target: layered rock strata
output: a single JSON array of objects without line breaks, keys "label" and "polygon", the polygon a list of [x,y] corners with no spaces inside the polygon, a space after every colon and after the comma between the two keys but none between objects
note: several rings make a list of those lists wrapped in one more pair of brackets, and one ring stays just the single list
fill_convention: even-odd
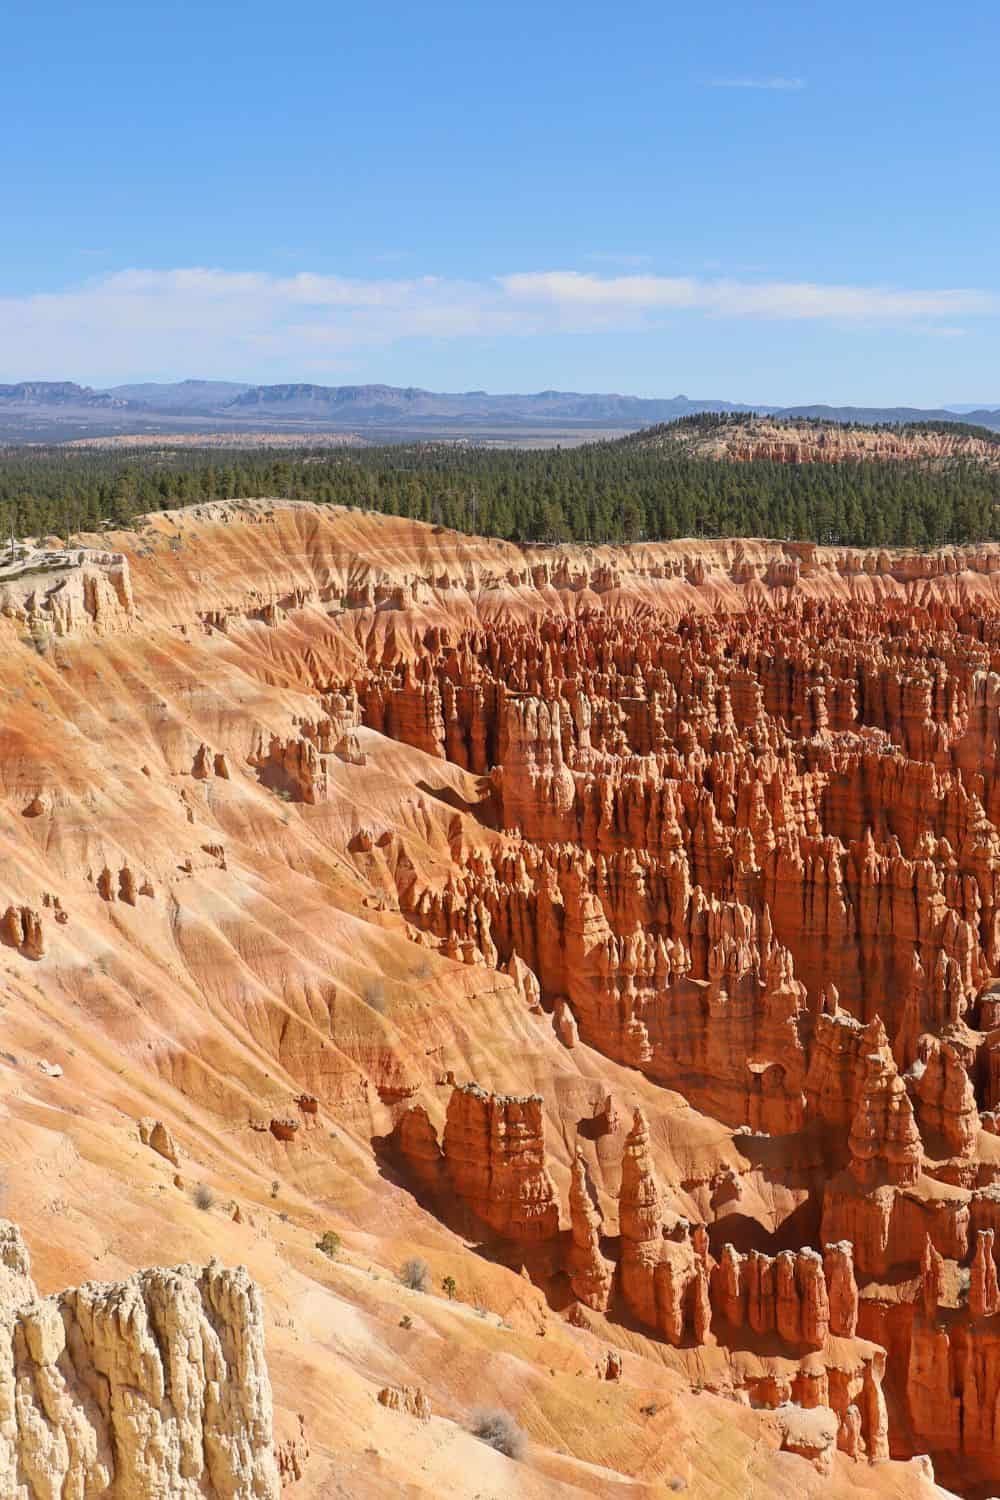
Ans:
[{"label": "layered rock strata", "polygon": [[[787,590],[784,616],[749,604],[734,618],[614,614],[588,606],[527,624],[502,617],[458,631],[431,630],[398,662],[386,657],[340,685],[369,727],[484,777],[498,836],[454,847],[451,869],[429,880],[410,864],[395,868],[396,894],[413,938],[456,960],[514,974],[531,1007],[547,1009],[564,1048],[587,1047],[683,1094],[693,1106],[757,1138],[786,1137],[810,1173],[814,1243],[707,1252],[707,1225],[681,1223],[659,1179],[646,1118],[637,1113],[622,1149],[617,1239],[610,1237],[584,1154],[571,1159],[565,1233],[534,1156],[526,1179],[578,1303],[611,1317],[618,1311],[679,1349],[762,1340],[803,1371],[810,1350],[825,1368],[822,1402],[836,1413],[838,1448],[871,1459],[888,1453],[893,1403],[909,1411],[910,1376],[885,1328],[900,1316],[894,1296],[879,1297],[878,1278],[898,1277],[928,1254],[969,1270],[977,1327],[996,1298],[982,1236],[1000,1224],[993,1207],[1000,1155],[980,1148],[1000,1116],[1000,1003],[991,988],[1000,960],[1000,618],[932,598],[838,604],[802,593],[816,557],[805,548],[765,582]],[[415,1115],[404,1127],[414,1171],[423,1182],[449,1183],[502,1238],[530,1242],[502,1187],[490,1197],[463,1155],[502,1160],[504,1152],[458,1145],[469,1106],[452,1098],[443,1142]],[[755,1383],[754,1399],[771,1405],[783,1388],[777,1374]],[[940,1434],[915,1415],[911,1437],[936,1452]]]},{"label": "layered rock strata", "polygon": [[264,1354],[263,1323],[259,1293],[244,1270],[229,1271],[215,1264],[143,1271],[122,1283],[92,1283],[40,1300],[31,1279],[27,1252],[15,1226],[0,1221],[0,1491],[14,1500],[48,1500],[51,1496],[126,1497],[130,1499],[277,1500],[281,1488],[273,1445],[271,1389]]}]

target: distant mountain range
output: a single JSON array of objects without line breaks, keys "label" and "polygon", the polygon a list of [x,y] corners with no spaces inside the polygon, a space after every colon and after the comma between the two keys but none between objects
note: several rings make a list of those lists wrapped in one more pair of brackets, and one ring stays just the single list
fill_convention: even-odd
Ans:
[{"label": "distant mountain range", "polygon": [[501,441],[577,441],[604,434],[627,432],[700,412],[757,412],[859,423],[896,423],[929,420],[959,420],[1000,430],[1000,408],[833,407],[819,404],[787,407],[678,396],[666,399],[547,390],[531,394],[492,394],[479,390],[452,394],[383,385],[326,386],[306,383],[269,385],[190,379],[179,382],[129,384],[101,390],[67,381],[29,381],[0,385],[0,442],[59,442],[75,438],[144,434],[230,431],[263,432],[349,432],[376,442],[422,437]]}]

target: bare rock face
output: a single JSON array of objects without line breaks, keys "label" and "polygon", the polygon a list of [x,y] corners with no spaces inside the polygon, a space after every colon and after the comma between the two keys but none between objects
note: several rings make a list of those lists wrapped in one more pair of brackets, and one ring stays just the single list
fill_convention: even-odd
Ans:
[{"label": "bare rock face", "polygon": [[862,1187],[873,1186],[883,1179],[898,1185],[915,1183],[920,1173],[922,1160],[922,1146],[911,1103],[904,1084],[886,1048],[867,1055],[864,1088],[852,1125],[849,1140],[852,1173]]},{"label": "bare rock face", "polygon": [[1000,1290],[994,1253],[994,1230],[987,1229],[977,1231],[975,1252],[970,1271],[970,1281],[968,1295],[968,1306],[970,1317],[974,1320],[991,1317],[1000,1309]]},{"label": "bare rock face", "polygon": [[[876,1462],[888,1455],[890,1414],[909,1404],[893,1441],[935,1451],[934,1396],[918,1401],[923,1340],[948,1337],[953,1380],[966,1346],[949,1327],[971,1319],[981,1344],[997,1298],[987,1235],[1000,1229],[1000,1163],[981,1135],[1000,1131],[1000,987],[1000,796],[992,768],[1000,755],[1000,677],[994,669],[993,560],[908,557],[734,544],[723,563],[702,548],[623,559],[538,558],[529,569],[534,588],[589,593],[586,610],[552,605],[532,619],[501,614],[385,649],[354,677],[366,725],[484,777],[501,832],[461,852],[443,878],[426,878],[411,864],[397,881],[400,909],[420,939],[447,957],[510,975],[533,1013],[543,1007],[571,1066],[600,1054],[682,1094],[693,1108],[749,1137],[751,1161],[794,1161],[820,1230],[816,1243],[708,1251],[708,1225],[686,1224],[673,1206],[684,1186],[664,1175],[659,1133],[637,1112],[621,1148],[618,1239],[606,1236],[583,1158],[569,1151],[569,1235],[546,1234],[583,1319],[586,1308],[614,1317],[614,1287],[637,1325],[674,1346],[781,1349],[744,1387],[759,1405],[824,1407],[834,1414],[836,1448]],[[469,1102],[452,1098],[442,1150],[426,1116],[407,1113],[394,1126],[415,1182],[456,1193],[505,1236],[529,1242],[509,1208],[511,1109],[495,1142]],[[712,1175],[705,1217],[753,1213],[753,1172],[723,1164]],[[608,1171],[619,1126],[614,1108],[572,1120]],[[674,586],[701,600],[725,570],[725,589],[754,591],[723,614],[665,600]],[[540,1119],[524,1136],[529,1200],[548,1203]],[[828,1423],[818,1444],[788,1442],[827,1470],[832,1451]],[[899,1300],[924,1255],[919,1308]],[[614,611],[592,606],[611,591]]]},{"label": "bare rock face", "polygon": [[125,555],[89,549],[49,549],[37,547],[24,558],[20,568],[8,571],[0,582],[0,613],[27,624],[38,654],[46,653],[54,639],[114,634],[131,629],[134,613],[129,564]]},{"label": "bare rock face", "polygon": [[179,1154],[171,1133],[162,1121],[144,1117],[139,1122],[140,1141],[175,1166],[179,1166]]},{"label": "bare rock face", "polygon": [[17,950],[25,957],[37,961],[45,955],[46,944],[41,915],[35,910],[26,906],[21,907],[9,906],[0,918],[0,941]]},{"label": "bare rock face", "polygon": [[938,1307],[942,1300],[944,1291],[944,1262],[928,1235],[925,1243],[921,1266],[921,1293],[924,1315],[928,1323],[935,1323]]},{"label": "bare rock face", "polygon": [[838,463],[851,460],[895,463],[905,461],[959,457],[985,459],[990,456],[990,445],[978,437],[957,432],[919,432],[884,430],[880,428],[852,428],[836,423],[800,422],[774,417],[735,422],[717,432],[693,437],[683,430],[662,438],[651,438],[649,442],[684,444],[685,450],[724,462],[747,462],[765,460],[772,463],[797,465]]},{"label": "bare rock face", "polygon": [[410,1415],[422,1422],[429,1421],[431,1414],[430,1404],[424,1392],[418,1387],[401,1386],[403,1387],[388,1386],[381,1389],[378,1394],[379,1403],[387,1408]]},{"label": "bare rock face", "polygon": [[918,1049],[917,1079],[914,1090],[921,1127],[925,1132],[934,1131],[940,1136],[946,1155],[967,1160],[974,1157],[980,1124],[975,1094],[968,1074],[954,1046],[947,1041],[927,1036]]},{"label": "bare rock face", "polygon": [[836,1414],[827,1407],[819,1406],[807,1409],[795,1406],[779,1408],[778,1418],[782,1434],[782,1449],[807,1459],[821,1475],[829,1475],[832,1471],[836,1449],[839,1424]]},{"label": "bare rock face", "polygon": [[831,1331],[842,1336],[851,1323],[850,1300],[853,1291],[855,1325],[857,1316],[857,1290],[847,1248],[830,1246],[825,1259],[809,1248],[796,1252],[784,1251],[773,1257],[756,1251],[741,1256],[731,1244],[726,1244],[713,1274],[711,1289],[712,1308],[734,1328],[748,1327],[756,1334],[776,1333],[790,1347],[822,1349]]},{"label": "bare rock face", "polygon": [[512,978],[524,997],[528,1009],[533,1013],[541,1013],[540,996],[540,987],[536,977],[516,952],[511,954],[505,970]]},{"label": "bare rock face", "polygon": [[824,1270],[827,1286],[830,1315],[830,1332],[839,1337],[853,1337],[857,1330],[858,1310],[858,1289],[853,1266],[853,1248],[849,1240],[838,1243],[827,1244],[824,1249]]},{"label": "bare rock face", "polygon": [[424,1106],[414,1105],[405,1110],[398,1122],[394,1133],[398,1151],[420,1187],[433,1194],[444,1190],[446,1183],[444,1171],[444,1156],[435,1130]]},{"label": "bare rock face", "polygon": [[7,1313],[14,1311],[24,1303],[37,1300],[37,1292],[32,1278],[29,1255],[18,1227],[9,1221],[0,1220],[0,1312]]},{"label": "bare rock face", "polygon": [[578,1030],[576,1022],[571,1010],[565,1000],[560,999],[556,1001],[554,1015],[554,1025],[556,1033],[563,1045],[570,1049],[574,1047],[578,1040]]},{"label": "bare rock face", "polygon": [[118,1284],[91,1283],[39,1301],[30,1283],[27,1254],[13,1225],[0,1225],[0,1492],[20,1500],[46,1500],[57,1495],[155,1500],[184,1497],[213,1500],[278,1500],[279,1480],[273,1447],[271,1390],[264,1355],[263,1322],[259,1294],[244,1270],[191,1266],[143,1271]]},{"label": "bare rock face", "polygon": [[703,1342],[710,1325],[711,1313],[707,1267],[683,1224],[674,1227],[681,1232],[668,1236],[660,1190],[651,1156],[648,1128],[643,1112],[637,1108],[624,1148],[619,1205],[621,1240],[620,1275],[622,1294],[632,1314],[645,1324],[660,1331],[670,1343]]},{"label": "bare rock face", "polygon": [[602,1216],[593,1198],[585,1160],[581,1152],[577,1151],[573,1164],[569,1202],[572,1242],[568,1265],[571,1286],[576,1297],[592,1309],[603,1311],[607,1309],[615,1267],[603,1257],[600,1240]]},{"label": "bare rock face", "polygon": [[624,1298],[634,1315],[649,1326],[656,1327],[658,1323],[655,1275],[663,1243],[661,1198],[649,1147],[648,1127],[644,1115],[637,1108],[624,1149],[619,1204],[621,1243],[621,1282]]},{"label": "bare rock face", "polygon": [[310,1455],[310,1451],[306,1433],[304,1416],[297,1414],[297,1428],[287,1437],[275,1443],[275,1457],[282,1490],[302,1480]]},{"label": "bare rock face", "polygon": [[494,1095],[471,1083],[454,1089],[448,1106],[443,1143],[445,1167],[455,1193],[487,1224],[503,1236],[528,1243],[549,1239],[559,1231],[559,1207],[556,1188],[545,1165],[545,1154],[542,1100],[538,1095],[520,1096]]}]

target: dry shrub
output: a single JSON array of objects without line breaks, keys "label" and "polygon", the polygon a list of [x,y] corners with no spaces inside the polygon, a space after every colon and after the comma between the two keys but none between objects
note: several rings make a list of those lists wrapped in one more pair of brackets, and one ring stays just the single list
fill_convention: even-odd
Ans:
[{"label": "dry shrub", "polygon": [[399,1279],[402,1284],[412,1290],[425,1293],[429,1284],[429,1268],[425,1260],[414,1257],[407,1260],[400,1269]]},{"label": "dry shrub", "polygon": [[477,1438],[511,1459],[518,1460],[522,1458],[526,1447],[526,1437],[514,1419],[505,1410],[495,1408],[477,1410],[473,1416],[470,1430]]}]

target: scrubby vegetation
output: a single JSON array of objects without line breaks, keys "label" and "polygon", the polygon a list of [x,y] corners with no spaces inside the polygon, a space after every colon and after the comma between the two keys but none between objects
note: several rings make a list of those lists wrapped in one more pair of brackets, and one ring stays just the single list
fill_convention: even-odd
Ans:
[{"label": "scrubby vegetation", "polygon": [[402,1284],[414,1291],[425,1292],[429,1284],[430,1272],[426,1261],[419,1258],[413,1257],[404,1262],[399,1274],[399,1279]]},{"label": "scrubby vegetation", "polygon": [[510,1414],[500,1409],[482,1409],[473,1414],[470,1430],[479,1439],[501,1453],[512,1459],[518,1460],[523,1457],[526,1445],[525,1435]]},{"label": "scrubby vegetation", "polygon": [[331,1230],[326,1230],[315,1248],[332,1260],[337,1259],[341,1248],[341,1238],[337,1233]]},{"label": "scrubby vegetation", "polygon": [[[174,450],[10,449],[0,453],[0,535],[59,535],[131,525],[139,514],[223,498],[272,496],[359,507],[518,541],[605,541],[755,535],[843,544],[928,546],[1000,538],[1000,467],[969,458],[884,462],[865,460],[819,465],[788,465],[762,460],[733,465],[686,453],[684,443],[657,443],[655,431],[569,449],[501,450],[440,443],[341,449]],[[999,435],[961,423],[924,423],[919,430],[951,430],[1000,444]],[[729,418],[714,415],[684,420],[691,431],[723,426]]]}]

